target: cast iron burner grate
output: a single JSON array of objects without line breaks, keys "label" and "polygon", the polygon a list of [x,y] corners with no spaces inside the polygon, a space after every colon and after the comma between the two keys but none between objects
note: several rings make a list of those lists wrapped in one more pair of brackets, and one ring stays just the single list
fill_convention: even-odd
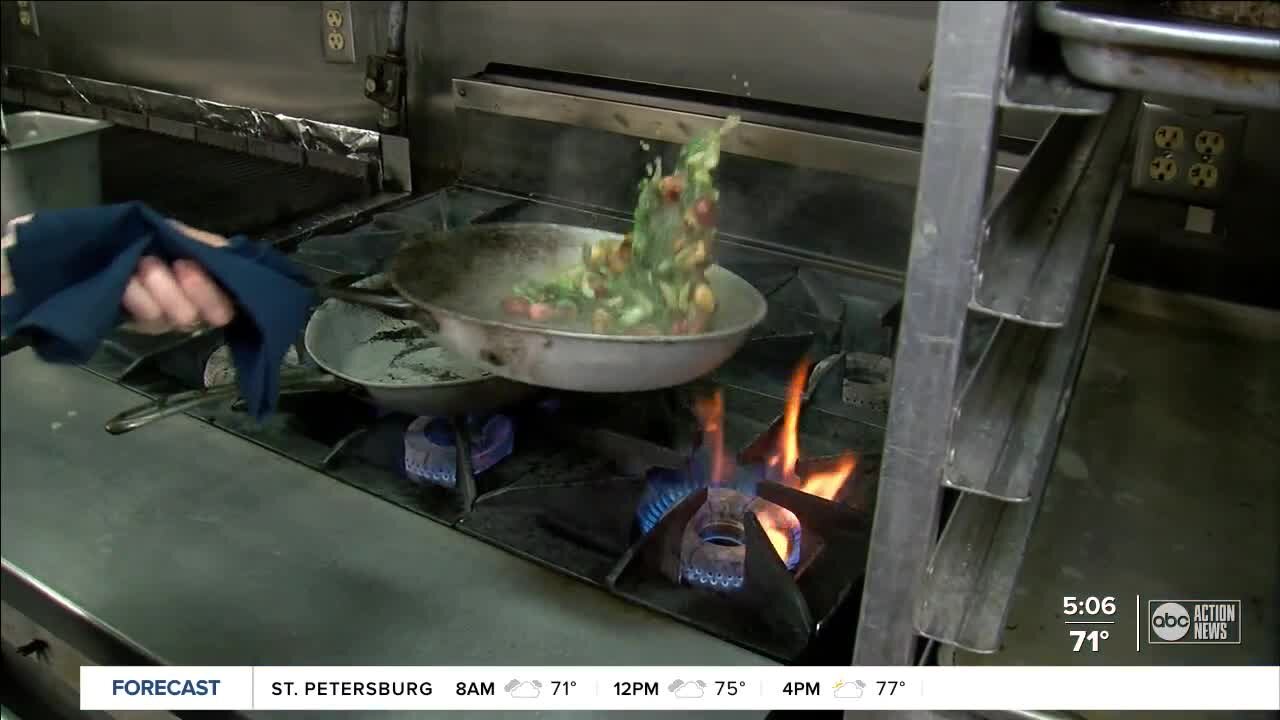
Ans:
[{"label": "cast iron burner grate", "polygon": [[[775,422],[737,457],[746,462],[715,482],[711,468],[715,451],[703,445],[681,469],[655,468],[647,473],[646,490],[635,516],[639,536],[608,573],[608,588],[638,603],[689,622],[716,635],[732,637],[760,653],[792,661],[812,645],[824,625],[852,595],[862,576],[847,559],[865,557],[869,533],[868,513],[777,483],[776,465],[757,452],[762,443],[775,442],[779,425]],[[846,482],[841,495],[866,507],[875,459],[866,456]],[[803,477],[811,468],[797,462],[797,472]]]},{"label": "cast iron burner grate", "polygon": [[793,662],[817,640],[826,623],[854,593],[861,580],[861,570],[851,570],[866,553],[869,530],[866,516],[845,506],[775,483],[760,483],[757,497],[791,511],[801,527],[800,552],[793,572],[775,550],[754,512],[741,515],[743,557],[741,585],[728,590],[681,582],[682,548],[688,528],[718,489],[705,487],[685,497],[651,532],[629,549],[609,575],[609,588],[638,603],[690,623],[718,636],[728,637],[762,654]]},{"label": "cast iron burner grate", "polygon": [[[767,469],[750,454],[776,434],[777,422],[765,425],[738,458],[745,464],[724,486],[707,487],[709,451],[702,445],[690,454],[671,449],[687,442],[683,426],[697,421],[681,417],[682,396],[698,394],[686,388],[669,392],[607,397],[565,396],[559,408],[520,418],[516,452],[490,473],[511,480],[479,496],[472,511],[459,521],[458,528],[538,562],[597,584],[627,599],[784,662],[795,662],[823,643],[849,643],[843,627],[837,640],[823,636],[829,622],[857,596],[869,535],[869,511],[878,470],[875,455],[862,454],[837,503],[766,479]],[[780,556],[751,508],[752,504],[774,508],[791,536],[790,552]],[[644,428],[666,414],[666,432],[643,438],[614,431],[615,427]],[[802,474],[825,467],[828,458],[801,459],[796,470]],[[713,558],[691,558],[690,528],[702,549],[711,549]],[[707,511],[708,497],[737,509],[718,515]]]}]

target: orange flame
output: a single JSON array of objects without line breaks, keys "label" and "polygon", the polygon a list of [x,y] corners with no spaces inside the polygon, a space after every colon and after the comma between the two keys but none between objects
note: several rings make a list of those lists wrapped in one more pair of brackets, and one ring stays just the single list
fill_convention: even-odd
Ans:
[{"label": "orange flame", "polygon": [[[782,423],[779,431],[777,451],[766,460],[771,469],[777,469],[776,477],[780,477],[784,483],[810,494],[833,501],[855,468],[856,460],[853,453],[844,453],[832,469],[811,472],[801,479],[796,470],[799,454],[799,418],[803,393],[807,381],[809,364],[803,361],[793,372],[787,390]],[[694,409],[704,433],[704,440],[711,455],[711,486],[722,486],[730,476],[732,459],[725,454],[723,424],[724,404],[722,395],[718,389],[713,395],[696,401]],[[788,509],[770,505],[767,509],[757,512],[757,518],[779,556],[785,560],[790,552],[790,538],[785,529],[797,521]]]},{"label": "orange flame", "polygon": [[777,454],[770,461],[770,465],[781,463],[781,476],[784,482],[805,492],[829,500],[834,499],[857,465],[853,453],[844,453],[833,469],[809,474],[801,479],[796,470],[799,453],[799,418],[804,390],[808,377],[809,364],[806,360],[795,368],[787,388],[782,425],[780,429]]},{"label": "orange flame", "polygon": [[799,415],[803,393],[807,378],[807,363],[803,362],[794,369],[786,394],[783,419],[778,448],[782,477],[789,479],[795,477],[795,467],[799,456],[798,435]]},{"label": "orange flame", "polygon": [[711,397],[698,399],[695,403],[695,410],[703,430],[704,438],[711,456],[711,467],[709,483],[713,487],[722,485],[728,477],[725,472],[726,460],[724,449],[723,416],[724,410],[722,393],[717,389]]},{"label": "orange flame", "polygon": [[817,471],[809,473],[802,481],[801,489],[805,492],[829,500],[834,500],[840,489],[856,467],[856,460],[853,453],[844,453],[839,459],[835,468],[825,471]]},{"label": "orange flame", "polygon": [[770,504],[761,509],[756,511],[756,517],[778,555],[785,562],[790,553],[791,539],[787,531],[787,527],[794,527],[798,522],[793,513],[783,507]]}]

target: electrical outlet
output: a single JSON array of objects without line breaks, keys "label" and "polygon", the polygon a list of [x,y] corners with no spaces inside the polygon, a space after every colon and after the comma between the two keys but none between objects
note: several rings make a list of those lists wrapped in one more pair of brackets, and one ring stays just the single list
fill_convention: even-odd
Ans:
[{"label": "electrical outlet", "polygon": [[1209,163],[1196,163],[1189,168],[1188,173],[1188,181],[1191,186],[1203,190],[1211,191],[1217,188],[1219,180],[1219,172],[1217,166]]},{"label": "electrical outlet", "polygon": [[1225,149],[1225,140],[1222,134],[1218,132],[1209,130],[1202,130],[1197,134],[1194,145],[1196,152],[1202,155],[1222,155]]},{"label": "electrical outlet", "polygon": [[355,50],[352,29],[353,21],[350,2],[334,2],[326,1],[322,3],[322,41],[323,55],[326,62],[345,64],[355,64]]},{"label": "electrical outlet", "polygon": [[21,30],[30,35],[36,37],[40,36],[38,19],[34,0],[20,0],[16,3],[18,10],[18,23]]},{"label": "electrical outlet", "polygon": [[1154,141],[1156,146],[1162,149],[1171,150],[1182,150],[1184,142],[1184,136],[1183,129],[1177,126],[1163,125],[1156,129],[1154,136]]},{"label": "electrical outlet", "polygon": [[1178,168],[1176,163],[1173,159],[1166,157],[1160,157],[1152,160],[1148,167],[1148,174],[1151,179],[1163,183],[1173,182],[1176,178],[1178,173]]},{"label": "electrical outlet", "polygon": [[1221,200],[1229,187],[1236,167],[1240,161],[1245,119],[1242,114],[1218,113],[1195,114],[1144,99],[1135,134],[1135,155],[1131,179],[1132,189],[1145,193],[1185,200],[1203,206],[1213,206]]}]

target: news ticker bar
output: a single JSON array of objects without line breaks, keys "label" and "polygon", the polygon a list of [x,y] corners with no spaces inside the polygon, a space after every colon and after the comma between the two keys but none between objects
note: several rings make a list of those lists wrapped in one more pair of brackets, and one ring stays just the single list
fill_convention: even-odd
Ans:
[{"label": "news ticker bar", "polygon": [[80,677],[81,710],[544,710],[750,710],[805,709],[971,710],[1045,708],[1065,710],[1280,710],[1280,667],[651,667],[108,667],[82,666]]}]

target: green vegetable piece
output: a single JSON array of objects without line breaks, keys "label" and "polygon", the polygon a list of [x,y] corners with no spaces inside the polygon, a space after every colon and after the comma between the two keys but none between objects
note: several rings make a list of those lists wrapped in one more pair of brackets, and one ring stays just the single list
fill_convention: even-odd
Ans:
[{"label": "green vegetable piece", "polygon": [[666,306],[670,308],[674,308],[679,306],[679,299],[678,288],[668,283],[662,282],[659,286]]},{"label": "green vegetable piece", "polygon": [[[541,282],[524,281],[513,286],[516,295],[530,302],[555,305],[561,318],[586,313],[595,332],[604,332],[620,326],[634,333],[650,327],[670,327],[672,323],[697,314],[691,299],[692,288],[702,280],[702,268],[709,263],[715,236],[714,213],[694,211],[700,201],[720,199],[712,175],[719,162],[722,137],[739,122],[736,116],[730,118],[717,130],[698,134],[680,151],[674,174],[683,177],[683,188],[678,198],[666,199],[659,190],[664,177],[661,158],[655,158],[648,176],[639,183],[630,239],[630,260],[615,273],[607,269],[603,258],[593,263],[592,256],[608,255],[609,244],[593,243],[583,246],[581,263],[565,270],[552,280]],[[682,237],[682,250],[676,254],[673,242]]]},{"label": "green vegetable piece", "polygon": [[625,327],[631,327],[643,321],[649,316],[650,312],[648,308],[644,306],[638,305],[625,310],[619,317],[619,323]]}]

